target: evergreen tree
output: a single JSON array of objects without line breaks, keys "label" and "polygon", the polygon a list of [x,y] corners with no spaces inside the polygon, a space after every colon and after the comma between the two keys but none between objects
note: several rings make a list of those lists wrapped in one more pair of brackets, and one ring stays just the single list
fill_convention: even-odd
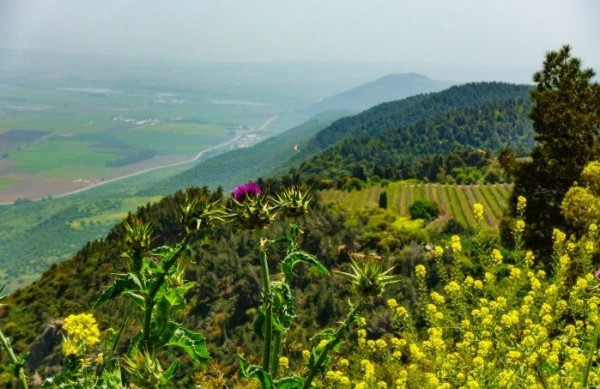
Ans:
[{"label": "evergreen tree", "polygon": [[530,247],[544,251],[551,249],[552,229],[556,227],[570,231],[560,211],[560,205],[567,191],[580,176],[584,166],[592,160],[598,158],[600,122],[600,86],[592,81],[595,73],[592,69],[582,69],[580,59],[571,57],[571,48],[566,45],[557,51],[548,52],[542,70],[534,74],[535,88],[530,92],[533,105],[530,115],[535,131],[535,138],[538,143],[532,153],[530,160],[519,164],[515,170],[515,185],[512,197],[510,213],[514,216],[515,212],[516,197],[523,195],[527,200],[525,239]]},{"label": "evergreen tree", "polygon": [[379,208],[386,209],[388,204],[387,193],[384,191],[382,191],[379,196]]}]

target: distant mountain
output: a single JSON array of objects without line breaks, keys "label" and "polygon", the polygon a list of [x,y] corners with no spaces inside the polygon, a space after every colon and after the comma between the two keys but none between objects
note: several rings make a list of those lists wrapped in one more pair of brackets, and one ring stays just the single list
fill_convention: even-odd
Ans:
[{"label": "distant mountain", "polygon": [[324,99],[308,107],[302,111],[310,115],[326,111],[344,109],[359,111],[367,109],[381,103],[403,99],[407,97],[419,94],[439,91],[448,88],[454,84],[450,82],[434,80],[428,78],[422,75],[414,73],[402,73],[397,74],[392,74]]}]

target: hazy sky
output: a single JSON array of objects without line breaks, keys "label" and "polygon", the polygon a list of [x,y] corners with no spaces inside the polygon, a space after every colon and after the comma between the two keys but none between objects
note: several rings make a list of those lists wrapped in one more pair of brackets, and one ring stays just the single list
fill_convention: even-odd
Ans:
[{"label": "hazy sky", "polygon": [[154,57],[198,61],[282,61],[297,60],[323,61],[338,60],[434,63],[498,66],[522,66],[538,68],[546,51],[559,48],[564,42],[573,45],[575,55],[582,58],[586,66],[600,69],[600,0],[303,0],[76,0],[0,0],[0,47],[41,51]]}]

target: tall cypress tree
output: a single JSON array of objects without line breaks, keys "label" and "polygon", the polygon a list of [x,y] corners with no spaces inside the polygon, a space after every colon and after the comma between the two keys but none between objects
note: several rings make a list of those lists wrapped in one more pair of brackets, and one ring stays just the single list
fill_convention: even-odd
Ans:
[{"label": "tall cypress tree", "polygon": [[547,251],[552,248],[551,241],[553,227],[570,230],[560,212],[560,205],[567,191],[579,178],[583,168],[589,161],[600,158],[599,136],[600,130],[600,86],[592,80],[595,74],[592,69],[582,69],[581,61],[571,56],[571,48],[566,45],[557,51],[548,52],[542,70],[534,74],[533,79],[537,86],[530,92],[533,105],[530,115],[535,131],[535,138],[538,143],[532,152],[530,160],[520,163],[515,172],[515,185],[512,196],[510,213],[514,216],[516,197],[523,194],[527,199],[525,239],[529,246],[540,251]]}]

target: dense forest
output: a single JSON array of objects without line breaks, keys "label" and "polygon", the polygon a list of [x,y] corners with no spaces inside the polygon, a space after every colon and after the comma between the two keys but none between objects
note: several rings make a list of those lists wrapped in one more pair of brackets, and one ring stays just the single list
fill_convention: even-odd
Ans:
[{"label": "dense forest", "polygon": [[443,92],[417,96],[397,102],[383,104],[355,116],[338,120],[326,129],[318,133],[308,148],[326,150],[298,166],[298,172],[306,176],[308,181],[318,187],[353,187],[373,176],[385,179],[398,179],[417,178],[447,183],[497,182],[505,179],[498,170],[490,166],[501,148],[510,148],[522,155],[533,147],[533,128],[528,116],[531,105],[528,97],[529,87],[498,83],[477,83],[453,87]]}]

